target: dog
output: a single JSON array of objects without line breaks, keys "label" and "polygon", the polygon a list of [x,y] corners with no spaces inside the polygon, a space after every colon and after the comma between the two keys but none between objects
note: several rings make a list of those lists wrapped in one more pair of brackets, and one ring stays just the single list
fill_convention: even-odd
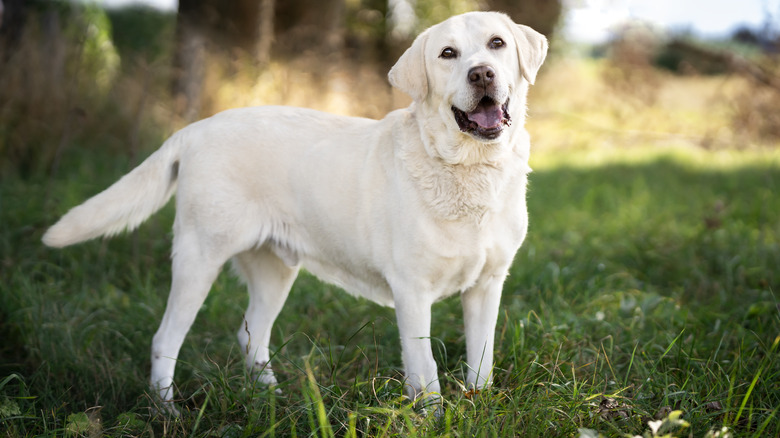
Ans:
[{"label": "dog", "polygon": [[377,120],[333,115],[308,109],[270,106],[228,110],[180,129],[136,168],[102,192],[69,211],[43,235],[43,242],[50,247],[62,247],[101,236],[111,236],[138,226],[176,194],[171,289],[164,315],[152,342],[151,387],[165,407],[173,410],[174,369],[181,345],[220,270],[229,259],[248,286],[249,305],[237,335],[249,369],[258,383],[277,385],[269,360],[271,328],[301,267],[355,295],[395,308],[402,350],[406,394],[418,403],[440,403],[440,384],[431,346],[431,307],[434,302],[459,292],[461,296],[466,340],[467,385],[477,391],[492,383],[494,336],[503,282],[527,231],[526,191],[530,142],[525,126],[527,92],[547,54],[546,37],[498,12],[473,12],[452,17],[422,32],[388,72],[390,84],[410,96],[414,102]]}]

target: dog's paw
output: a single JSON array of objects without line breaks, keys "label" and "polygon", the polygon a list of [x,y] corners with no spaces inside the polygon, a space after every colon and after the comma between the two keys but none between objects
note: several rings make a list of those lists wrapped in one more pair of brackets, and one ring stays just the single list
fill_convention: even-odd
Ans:
[{"label": "dog's paw", "polygon": [[178,419],[182,418],[181,412],[174,402],[171,400],[158,400],[150,409],[152,416],[158,416],[167,418]]},{"label": "dog's paw", "polygon": [[268,383],[256,380],[254,384],[256,388],[262,388],[267,389],[271,391],[276,395],[279,396],[283,395],[283,391],[278,387],[276,383]]},{"label": "dog's paw", "polygon": [[419,413],[425,416],[432,415],[436,418],[442,418],[444,414],[443,400],[440,394],[436,393],[429,393],[417,398],[415,405]]},{"label": "dog's paw", "polygon": [[444,409],[443,404],[439,403],[424,407],[419,410],[420,414],[424,416],[433,416],[434,419],[438,420],[444,418]]},{"label": "dog's paw", "polygon": [[252,372],[255,386],[269,387],[267,388],[272,389],[276,395],[281,395],[282,391],[278,387],[278,382],[270,366],[266,363],[259,364],[258,362]]}]

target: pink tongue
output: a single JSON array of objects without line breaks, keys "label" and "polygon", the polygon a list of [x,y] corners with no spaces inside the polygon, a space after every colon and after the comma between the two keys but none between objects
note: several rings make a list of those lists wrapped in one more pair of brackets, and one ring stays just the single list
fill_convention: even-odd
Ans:
[{"label": "pink tongue", "polygon": [[481,128],[486,129],[496,128],[501,124],[503,117],[503,111],[499,105],[493,104],[487,105],[481,102],[474,111],[467,114],[468,119],[478,124]]}]

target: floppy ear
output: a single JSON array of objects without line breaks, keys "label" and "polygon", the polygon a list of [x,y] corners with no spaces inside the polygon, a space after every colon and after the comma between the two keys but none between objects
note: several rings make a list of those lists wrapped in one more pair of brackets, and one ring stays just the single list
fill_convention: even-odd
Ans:
[{"label": "floppy ear", "polygon": [[520,67],[522,75],[530,84],[534,83],[538,71],[546,56],[548,48],[548,43],[546,37],[528,26],[511,23],[511,27],[515,38]]},{"label": "floppy ear", "polygon": [[409,95],[415,101],[421,101],[428,95],[428,82],[424,56],[426,42],[429,33],[425,31],[416,38],[410,47],[401,56],[388,73],[388,78],[391,85]]}]

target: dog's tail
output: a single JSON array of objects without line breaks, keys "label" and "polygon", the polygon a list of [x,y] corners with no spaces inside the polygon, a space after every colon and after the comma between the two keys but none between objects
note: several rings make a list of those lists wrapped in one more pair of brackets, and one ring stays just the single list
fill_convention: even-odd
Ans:
[{"label": "dog's tail", "polygon": [[132,230],[165,205],[176,189],[180,158],[185,136],[180,131],[167,140],[162,147],[151,155],[141,164],[105,190],[72,209],[47,231],[42,238],[43,243],[51,247],[63,247],[98,237],[115,235],[125,230]]}]

